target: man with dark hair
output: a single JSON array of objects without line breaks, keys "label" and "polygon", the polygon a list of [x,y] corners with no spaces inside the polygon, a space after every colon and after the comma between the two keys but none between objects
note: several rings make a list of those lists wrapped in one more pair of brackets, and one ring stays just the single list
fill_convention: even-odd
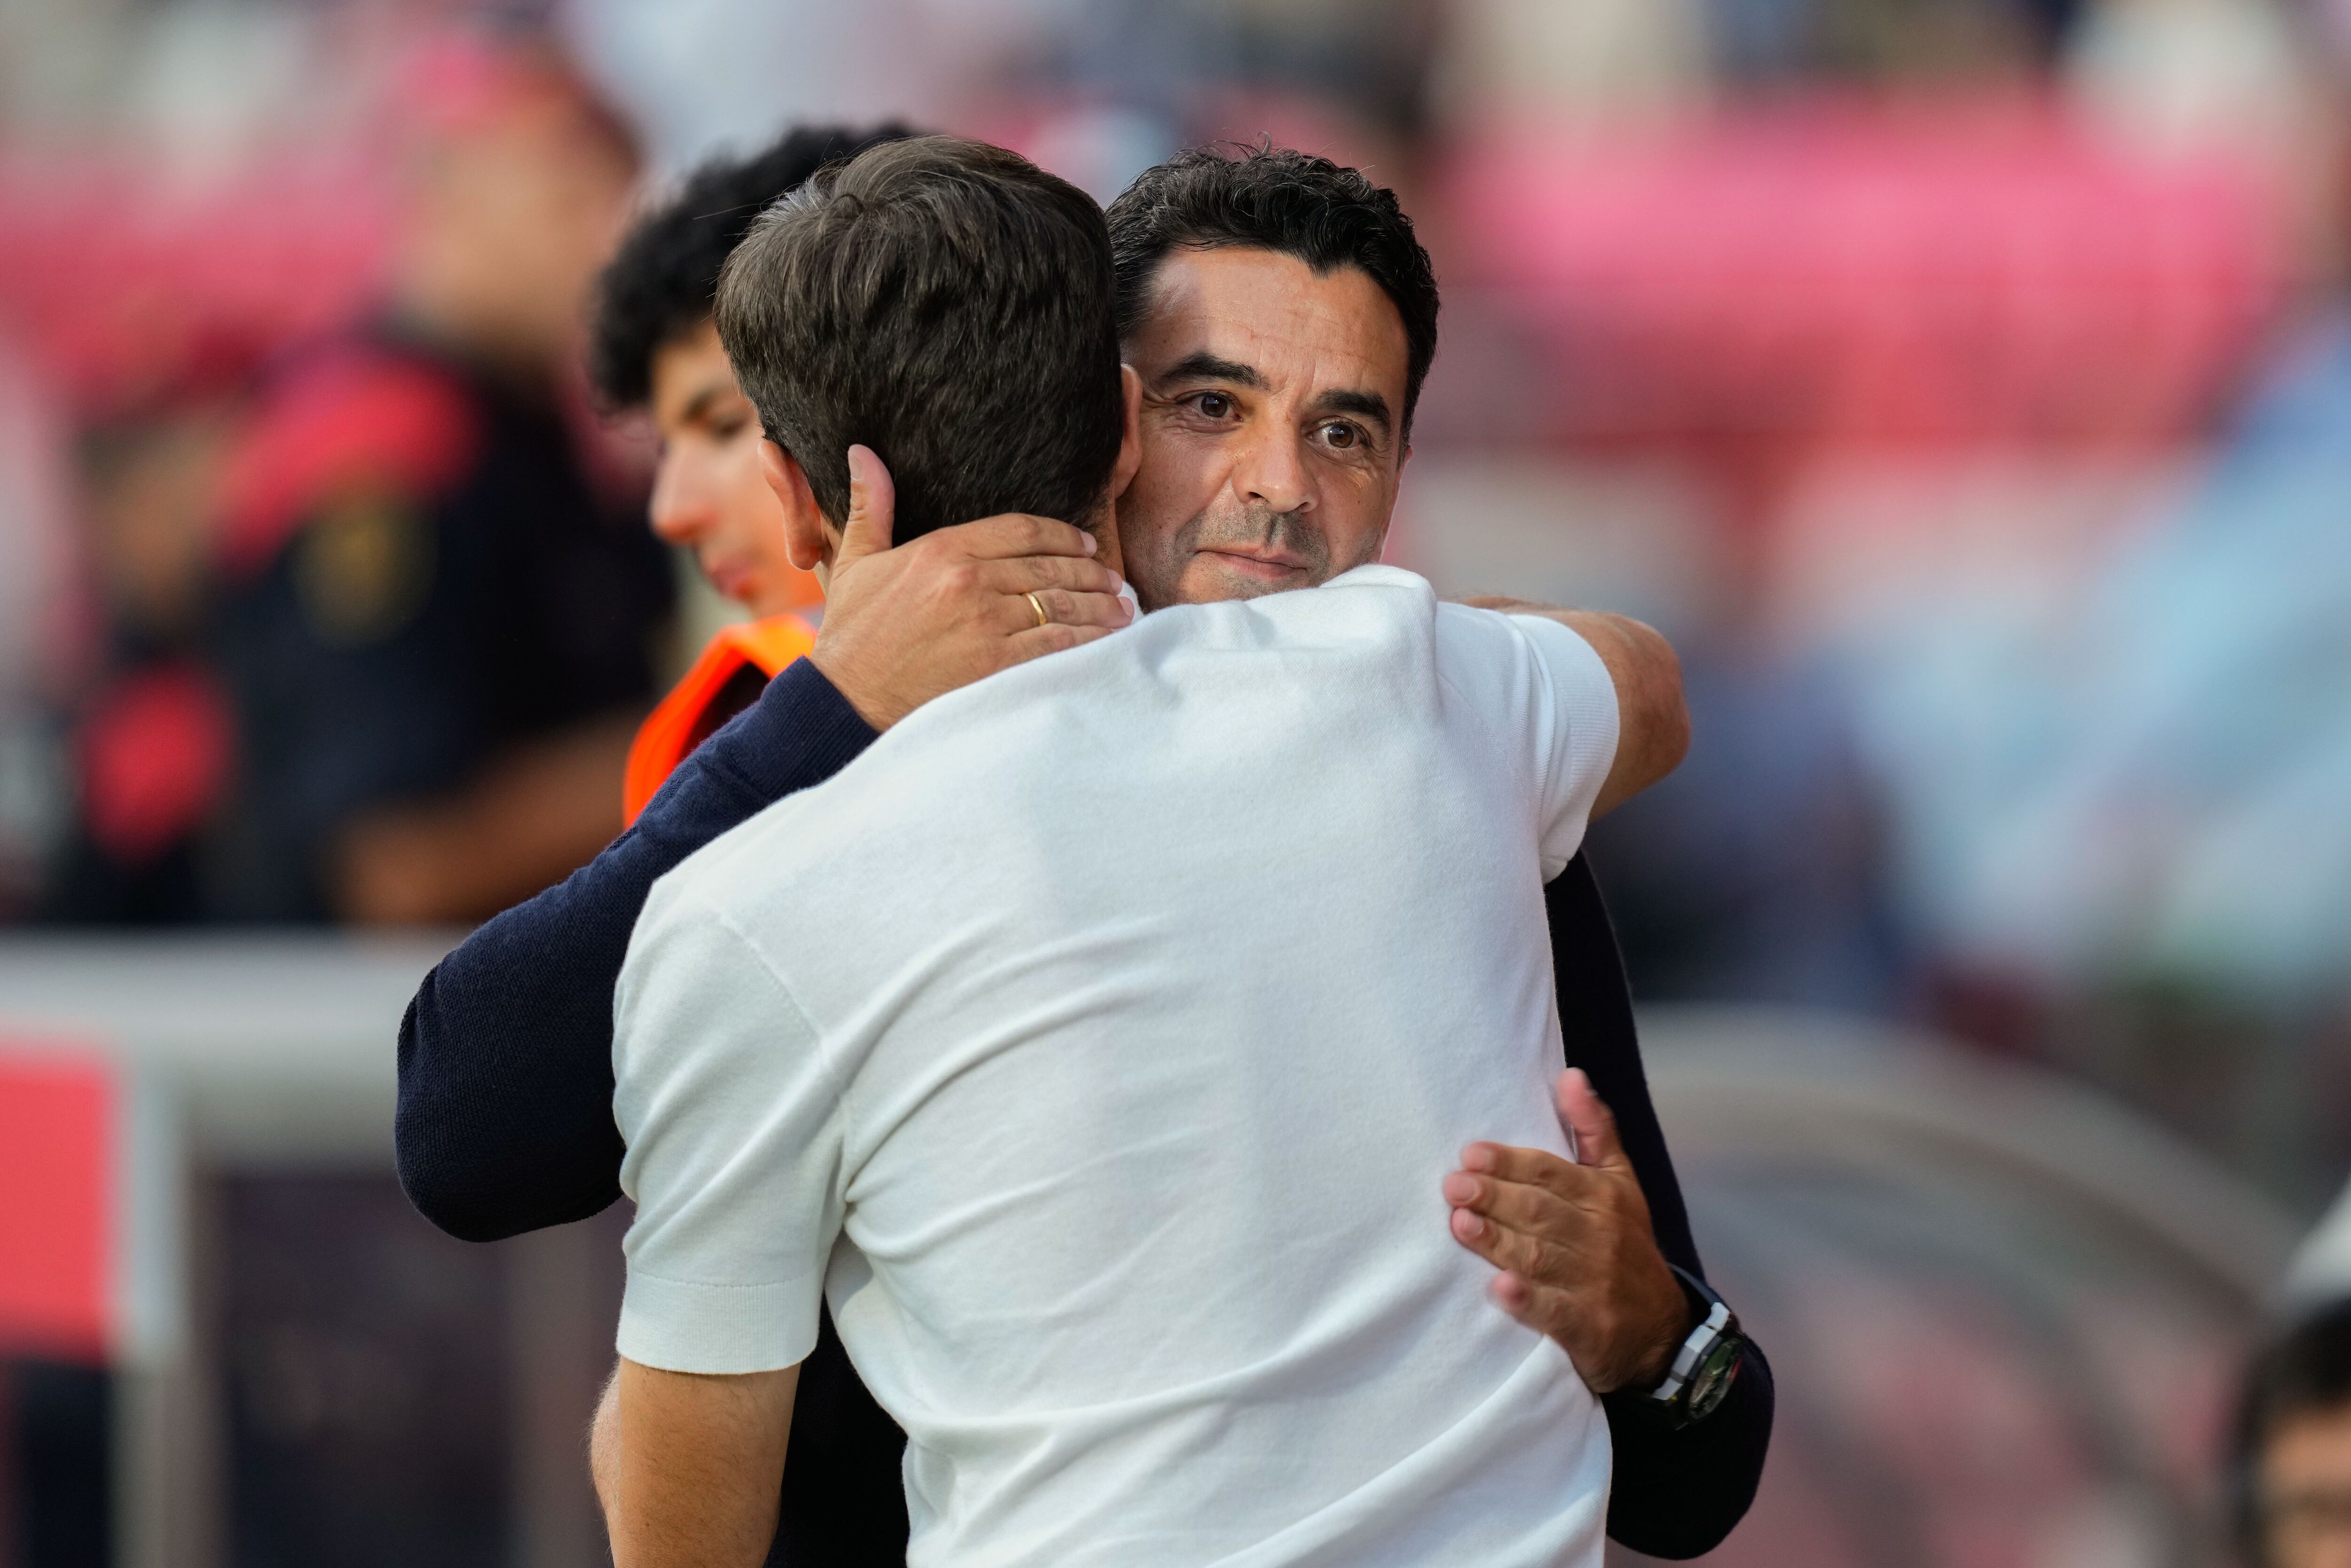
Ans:
[{"label": "man with dark hair", "polygon": [[[1439,298],[1430,264],[1393,193],[1321,157],[1269,148],[1238,153],[1199,149],[1147,171],[1110,207],[1124,355],[1142,385],[1143,464],[1118,506],[1123,567],[1144,605],[1248,597],[1319,583],[1378,559],[1395,500],[1421,386],[1434,354]],[[1656,1555],[1691,1556],[1715,1546],[1742,1515],[1759,1480],[1773,1406],[1768,1368],[1752,1344],[1708,1337],[1722,1307],[1707,1286],[1646,1088],[1604,909],[1581,855],[1554,882],[1548,898],[1571,1060],[1587,1070],[1562,1080],[1561,1112],[1586,1152],[1583,1165],[1536,1149],[1473,1145],[1446,1185],[1456,1238],[1499,1268],[1495,1299],[1520,1321],[1556,1336],[1607,1405],[1619,1458],[1611,1528],[1620,1541]],[[1678,1367],[1725,1357],[1697,1420],[1657,1420],[1657,1396],[1689,1397]],[[1603,969],[1573,988],[1571,965]],[[1471,602],[1495,609],[1529,608],[1490,598]]]},{"label": "man with dark hair", "polygon": [[2351,1300],[2321,1309],[2264,1348],[2254,1359],[2242,1394],[2234,1433],[2235,1524],[2247,1568],[2351,1568]]},{"label": "man with dark hair", "polygon": [[[1687,733],[1669,649],[1648,629],[1604,613],[1443,606],[1416,577],[1365,564],[1306,592],[1174,607],[1073,655],[1029,664],[928,704],[833,780],[766,810],[663,879],[634,934],[615,1009],[615,1107],[635,1201],[612,1419],[601,1434],[598,1472],[621,1564],[756,1562],[770,1532],[797,1375],[825,1296],[867,1383],[907,1428],[913,1554],[950,1561],[1301,1562],[1599,1563],[1609,1466],[1605,1421],[1564,1345],[1490,1311],[1479,1270],[1411,1215],[1431,1204],[1427,1173],[1478,1126],[1563,1152],[1545,1087],[1560,1049],[1533,861],[1554,873],[1574,853],[1586,820],[1671,769]],[[975,507],[1052,507],[1102,528],[1140,461],[1140,382],[1118,363],[1108,230],[1081,193],[1003,150],[941,138],[888,143],[822,175],[762,218],[726,266],[716,319],[771,438],[764,450],[799,561],[829,571],[849,515],[846,465],[799,455],[872,445],[886,458],[905,515],[942,522]]]},{"label": "man with dark hair", "polygon": [[[1011,517],[891,542],[886,478],[869,464],[853,495],[816,654],[789,669],[744,716],[687,758],[636,829],[572,883],[491,922],[430,976],[402,1023],[399,1147],[403,1182],[427,1216],[456,1233],[483,1239],[590,1215],[612,1200],[622,1149],[612,1124],[609,989],[632,922],[655,876],[763,807],[829,776],[921,702],[1005,664],[1024,640],[1094,635],[1071,593],[1040,591],[1050,623],[956,536],[1001,525],[1035,529],[1029,548],[1076,565],[1066,525]],[[1562,1342],[1604,1399],[1617,1456],[1610,1533],[1653,1555],[1694,1556],[1721,1541],[1752,1498],[1771,1421],[1771,1377],[1760,1354],[1747,1346],[1716,1408],[1688,1403],[1659,1361],[1702,1317],[1698,1261],[1648,1096],[1606,916],[1580,856],[1545,889],[1561,1019],[1575,1073],[1562,1093],[1585,1155],[1578,1166],[1535,1149],[1478,1145],[1469,1153],[1484,1168],[1448,1177],[1458,1235],[1499,1266],[1498,1299]],[[1145,403],[1142,464],[1154,484],[1130,486],[1119,507],[1122,534],[1178,544],[1187,524],[1212,593],[1263,592],[1274,545],[1320,555],[1317,580],[1339,556],[1374,557],[1395,485],[1362,486],[1363,468],[1343,469],[1301,505],[1274,509],[1254,473],[1243,473],[1219,511],[1206,493],[1219,474],[1341,464],[1368,412],[1340,405],[1271,408],[1262,387],[1167,384]],[[1148,177],[1113,211],[1123,317],[1143,329],[1180,235],[1186,259],[1220,250],[1267,264],[1285,281],[1299,241],[1282,225],[1343,236],[1367,258],[1332,270],[1423,281],[1426,308],[1376,287],[1348,301],[1360,317],[1435,322],[1426,265],[1391,197],[1327,162],[1268,151],[1233,159],[1187,154],[1181,182]],[[1268,339],[1344,333],[1352,320],[1325,312],[1303,320],[1278,287],[1241,302],[1263,312]],[[1370,355],[1395,361],[1369,378],[1407,418],[1419,379],[1405,330]],[[853,1561],[877,1561],[904,1544],[904,1524],[876,1516]],[[830,1434],[810,1445],[803,1419],[787,1486],[841,1450]],[[1691,1301],[1671,1295],[1658,1321],[1659,1251],[1691,1279]],[[1268,371],[1245,356],[1206,370]],[[787,1529],[803,1528],[810,1511],[787,1505]],[[1192,596],[1150,587],[1146,603]],[[843,1541],[819,1560],[852,1561]],[[844,1376],[852,1404],[871,1406]],[[1257,193],[1280,186],[1288,205]]]},{"label": "man with dark hair", "polygon": [[1269,147],[1236,158],[1214,149],[1195,150],[1147,171],[1113,204],[1109,216],[1121,288],[1121,338],[1144,385],[1146,428],[1164,433],[1120,511],[1126,568],[1144,604],[1261,593],[1308,584],[1377,558],[1409,445],[1411,419],[1435,352],[1439,298],[1430,263],[1392,193],[1323,158]]}]

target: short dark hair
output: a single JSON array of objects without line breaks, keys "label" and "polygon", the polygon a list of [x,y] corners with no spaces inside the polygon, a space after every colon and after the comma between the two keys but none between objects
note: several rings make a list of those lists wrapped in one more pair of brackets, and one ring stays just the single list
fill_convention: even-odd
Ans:
[{"label": "short dark hair", "polygon": [[2301,1417],[2351,1409],[2351,1299],[2315,1311],[2261,1349],[2252,1359],[2239,1402],[2232,1440],[2233,1511],[2241,1545],[2249,1563],[2264,1561],[2259,1474],[2267,1448],[2281,1431]]},{"label": "short dark hair", "polygon": [[848,507],[847,446],[870,445],[892,470],[897,540],[991,514],[1021,511],[1081,523],[1104,500],[1124,430],[1110,243],[1101,209],[1078,188],[1003,149],[958,138],[925,137],[877,147],[822,173],[764,214],[722,269],[716,316],[722,342],[769,436],[799,460],[823,514],[839,524]]},{"label": "short dark hair", "polygon": [[1196,148],[1147,170],[1107,209],[1116,272],[1122,338],[1132,338],[1151,309],[1154,277],[1162,260],[1176,248],[1259,247],[1294,256],[1322,275],[1343,266],[1357,266],[1378,284],[1400,313],[1408,345],[1403,425],[1407,436],[1417,399],[1436,350],[1439,297],[1431,262],[1394,193],[1323,157],[1283,148],[1222,146]]},{"label": "short dark hair", "polygon": [[837,125],[795,127],[769,147],[747,156],[721,155],[699,165],[672,195],[641,217],[622,242],[600,277],[589,351],[590,380],[600,398],[612,410],[641,408],[651,396],[652,361],[658,350],[699,328],[712,314],[720,267],[763,211],[832,162],[845,161],[870,147],[916,134],[894,121],[862,131]]}]

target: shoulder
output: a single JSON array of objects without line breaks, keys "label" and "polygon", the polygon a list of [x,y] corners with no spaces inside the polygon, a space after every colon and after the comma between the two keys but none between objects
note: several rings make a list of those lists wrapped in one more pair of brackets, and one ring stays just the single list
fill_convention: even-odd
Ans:
[{"label": "shoulder", "polygon": [[1597,651],[1576,631],[1551,616],[1447,602],[1437,605],[1435,622],[1439,660],[1450,669],[1489,675],[1521,670],[1551,684],[1608,685],[1607,670]]},{"label": "shoulder", "polygon": [[816,890],[825,876],[823,846],[854,831],[841,820],[841,808],[855,810],[860,793],[831,789],[829,781],[772,803],[702,845],[653,883],[637,925],[631,951],[657,932],[666,941],[690,941],[718,947],[733,947],[772,967],[779,952],[792,947],[789,932],[803,906],[824,900]]},{"label": "shoulder", "polygon": [[631,935],[615,996],[616,1042],[632,1032],[625,1025],[632,1014],[647,1006],[666,1013],[681,1007],[696,1013],[722,1010],[747,992],[766,992],[781,983],[761,947],[728,903],[724,881],[712,875],[712,864],[698,854],[653,883]]},{"label": "shoulder", "polygon": [[457,373],[423,357],[384,344],[352,339],[308,352],[269,382],[230,457],[223,486],[222,563],[232,573],[251,572],[273,559],[307,520],[355,507],[382,510],[428,504],[461,478],[478,455],[484,417],[476,398]]}]

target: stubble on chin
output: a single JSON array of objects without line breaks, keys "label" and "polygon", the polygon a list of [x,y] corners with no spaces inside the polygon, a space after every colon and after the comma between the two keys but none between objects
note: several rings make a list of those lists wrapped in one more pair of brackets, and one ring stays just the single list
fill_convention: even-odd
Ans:
[{"label": "stubble on chin", "polygon": [[[1163,559],[1173,579],[1171,602],[1214,602],[1247,599],[1322,584],[1333,575],[1328,539],[1295,514],[1274,514],[1259,507],[1236,516],[1213,517],[1208,509],[1195,515],[1176,532]],[[1235,547],[1260,547],[1275,546],[1299,559],[1300,570],[1285,578],[1271,580],[1230,566],[1216,552]]]}]

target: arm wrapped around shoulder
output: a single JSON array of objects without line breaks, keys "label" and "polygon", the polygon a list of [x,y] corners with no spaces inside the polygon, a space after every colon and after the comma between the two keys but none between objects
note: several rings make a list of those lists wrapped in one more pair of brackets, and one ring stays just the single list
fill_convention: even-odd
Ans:
[{"label": "arm wrapped around shoulder", "polygon": [[1478,596],[1461,601],[1473,607],[1549,620],[1568,627],[1591,645],[1608,670],[1618,699],[1619,730],[1615,758],[1593,806],[1592,817],[1603,814],[1671,773],[1687,753],[1690,731],[1678,658],[1670,643],[1654,629],[1628,617],[1603,612],[1567,610],[1505,597]]}]

